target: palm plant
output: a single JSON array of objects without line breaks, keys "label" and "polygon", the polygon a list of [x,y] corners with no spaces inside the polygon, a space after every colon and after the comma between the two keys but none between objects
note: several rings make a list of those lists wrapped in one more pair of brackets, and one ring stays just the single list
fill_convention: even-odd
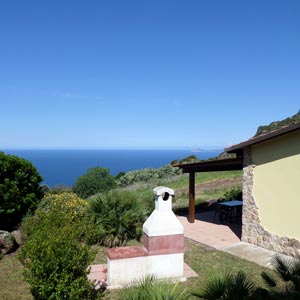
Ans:
[{"label": "palm plant", "polygon": [[280,285],[273,276],[265,272],[262,272],[262,277],[266,283],[270,288],[275,288],[279,286],[279,291],[273,290],[273,295],[282,299],[286,299],[299,300],[300,298],[300,257],[295,258],[291,258],[285,257],[281,255],[276,255],[271,259],[271,264],[276,272],[279,276],[281,280],[281,287]]},{"label": "palm plant", "polygon": [[139,239],[142,234],[142,225],[146,217],[146,212],[141,205],[141,201],[137,199],[134,193],[127,191],[122,191],[114,190],[105,194],[99,195],[90,200],[90,204],[87,215],[91,230],[88,237],[90,243],[97,242],[105,246],[110,247],[122,246],[126,244],[129,239]]},{"label": "palm plant", "polygon": [[200,299],[211,300],[241,300],[248,299],[255,295],[256,289],[255,284],[241,271],[236,274],[227,273],[225,274],[214,274],[209,281],[204,284],[200,289],[196,290],[192,290],[191,294],[195,297]]},{"label": "palm plant", "polygon": [[189,295],[185,289],[183,291],[178,284],[174,284],[166,281],[159,281],[153,276],[149,276],[133,283],[133,285],[127,287],[119,293],[119,299],[126,300],[187,300],[189,297]]}]

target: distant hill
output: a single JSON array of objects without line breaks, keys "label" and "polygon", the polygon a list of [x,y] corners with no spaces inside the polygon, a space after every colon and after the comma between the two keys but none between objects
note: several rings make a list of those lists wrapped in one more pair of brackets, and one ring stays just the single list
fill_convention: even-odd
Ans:
[{"label": "distant hill", "polygon": [[268,125],[259,126],[255,135],[254,136],[254,137],[258,136],[262,134],[265,134],[271,131],[279,129],[285,126],[291,125],[296,123],[300,122],[300,109],[299,112],[291,117],[289,117],[283,120],[279,121],[275,121],[271,123]]}]

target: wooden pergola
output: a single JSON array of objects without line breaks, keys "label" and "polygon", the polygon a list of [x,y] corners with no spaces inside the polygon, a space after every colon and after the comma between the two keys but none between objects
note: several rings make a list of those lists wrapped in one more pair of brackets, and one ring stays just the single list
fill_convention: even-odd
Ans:
[{"label": "wooden pergola", "polygon": [[189,173],[189,215],[188,219],[190,223],[194,223],[195,219],[195,173],[200,172],[226,171],[235,170],[243,170],[243,160],[242,156],[237,158],[224,159],[203,161],[194,163],[184,164],[179,164],[173,165],[182,169],[183,173]]}]

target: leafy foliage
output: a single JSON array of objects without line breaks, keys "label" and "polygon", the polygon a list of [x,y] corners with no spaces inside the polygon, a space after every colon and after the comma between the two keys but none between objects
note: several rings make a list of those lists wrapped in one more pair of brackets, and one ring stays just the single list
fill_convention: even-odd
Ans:
[{"label": "leafy foliage", "polygon": [[255,135],[256,136],[258,136],[262,134],[268,133],[268,132],[282,128],[282,127],[294,124],[298,122],[300,122],[300,110],[298,113],[292,116],[280,121],[276,121],[271,123],[268,125],[259,126]]},{"label": "leafy foliage", "polygon": [[196,297],[201,299],[210,300],[246,300],[255,295],[256,289],[255,284],[241,271],[236,274],[227,273],[225,274],[216,274],[212,276],[210,280],[203,285],[200,289],[191,291],[191,294]]},{"label": "leafy foliage", "polygon": [[59,185],[55,185],[57,186],[52,186],[48,188],[46,192],[48,192],[52,194],[60,194],[66,192],[72,192],[73,190],[71,186]]},{"label": "leafy foliage", "polygon": [[0,228],[10,230],[19,223],[24,215],[29,211],[33,211],[36,207],[38,203],[42,198],[43,193],[39,183],[43,180],[37,170],[30,161],[18,157],[13,155],[7,155],[1,152],[0,153]]},{"label": "leafy foliage", "polygon": [[90,206],[89,206],[87,219],[90,224],[90,228],[88,238],[89,243],[93,243],[98,242],[103,245],[109,247],[121,246],[126,244],[129,239],[139,239],[142,234],[142,225],[147,215],[147,211],[134,192],[114,190],[105,194],[99,195],[90,200]]},{"label": "leafy foliage", "polygon": [[227,201],[234,200],[241,200],[242,198],[242,191],[240,187],[235,187],[237,188],[234,188],[230,190],[225,192],[222,198],[223,199]]},{"label": "leafy foliage", "polygon": [[119,299],[126,300],[181,300],[185,300],[189,298],[187,291],[180,288],[178,284],[173,284],[166,281],[157,281],[154,276],[150,276],[140,280],[134,283],[133,285],[126,288],[119,293]]},{"label": "leafy foliage", "polygon": [[171,163],[171,165],[178,164],[191,163],[198,162],[199,160],[196,155],[189,155],[191,156],[187,156],[187,157],[180,160],[173,160]]},{"label": "leafy foliage", "polygon": [[[271,263],[274,269],[277,273],[281,279],[284,284],[280,291],[273,291],[274,294],[280,296],[285,298],[283,299],[300,299],[300,257],[296,258],[287,258],[277,255],[272,258]],[[276,288],[279,284],[272,276],[265,272],[262,272],[262,277],[267,285],[271,288]]]},{"label": "leafy foliage", "polygon": [[81,197],[85,199],[95,194],[100,193],[104,193],[110,190],[116,186],[114,177],[110,174],[109,169],[102,168],[98,167],[88,169],[87,173],[81,176],[76,180],[74,189],[77,194]]},{"label": "leafy foliage", "polygon": [[52,211],[56,211],[65,214],[65,217],[73,221],[73,220],[78,219],[82,220],[85,215],[88,205],[87,201],[82,199],[72,192],[64,192],[57,194],[46,194],[41,202],[38,207],[41,210],[47,211],[51,210]]},{"label": "leafy foliage", "polygon": [[178,168],[172,167],[171,165],[167,165],[165,166],[157,169],[153,168],[148,168],[140,170],[131,171],[120,177],[117,183],[119,187],[126,187],[136,183],[141,183],[139,182],[147,183],[154,180],[160,179],[164,179],[172,177],[181,174],[181,170]]},{"label": "leafy foliage", "polygon": [[[39,300],[43,300],[50,299],[54,300],[65,299],[92,299],[92,290],[87,278],[87,269],[93,257],[92,253],[89,248],[81,241],[84,231],[83,214],[84,206],[79,198],[69,193],[47,197],[37,210],[34,216],[30,216],[25,219],[23,223],[25,235],[25,241],[24,245],[21,249],[19,256],[20,260],[25,267],[25,279],[29,284],[34,299]],[[79,203],[79,207],[75,206]]]}]

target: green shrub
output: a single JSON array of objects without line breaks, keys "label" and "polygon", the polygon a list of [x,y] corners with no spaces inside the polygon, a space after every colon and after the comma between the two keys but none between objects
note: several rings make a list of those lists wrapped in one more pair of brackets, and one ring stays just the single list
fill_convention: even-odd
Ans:
[{"label": "green shrub", "polygon": [[115,177],[115,179],[118,179],[126,174],[124,171],[120,171]]},{"label": "green shrub", "polygon": [[126,187],[136,183],[148,183],[154,180],[163,179],[169,178],[181,174],[181,170],[178,168],[172,167],[171,165],[167,165],[165,166],[157,169],[153,168],[148,168],[140,170],[131,171],[122,176],[118,179],[117,183],[119,187]]},{"label": "green shrub", "polygon": [[1,152],[0,153],[0,228],[3,229],[10,230],[18,224],[26,213],[35,209],[38,203],[43,198],[43,193],[39,183],[43,180],[37,170],[30,161],[11,155],[7,155]]},{"label": "green shrub", "polygon": [[173,165],[178,164],[185,164],[198,162],[200,161],[197,157],[196,155],[190,155],[180,160],[176,159],[178,160],[174,160],[169,164]]},{"label": "green shrub", "polygon": [[166,281],[158,281],[153,277],[147,277],[141,280],[134,283],[133,285],[126,288],[119,293],[119,299],[126,300],[181,300],[185,300],[189,298],[189,296],[186,290],[182,290],[178,284],[174,284]]},{"label": "green shrub", "polygon": [[265,134],[271,131],[277,130],[285,126],[289,126],[298,122],[300,122],[300,113],[299,112],[292,116],[279,121],[275,121],[269,124],[270,125],[265,125],[259,126],[255,135],[256,136],[258,136],[262,134]]},{"label": "green shrub", "polygon": [[114,188],[116,185],[114,177],[110,173],[108,169],[97,167],[88,169],[87,173],[81,176],[76,180],[74,188],[75,192],[81,197],[85,199],[89,197],[98,193],[104,193]]},{"label": "green shrub", "polygon": [[242,191],[240,187],[235,187],[237,188],[234,188],[230,190],[225,192],[222,198],[223,199],[227,201],[234,200],[242,200]]},{"label": "green shrub", "polygon": [[72,221],[75,219],[83,220],[88,206],[89,205],[87,201],[82,199],[72,192],[62,192],[58,194],[47,193],[38,206],[38,210],[49,211],[56,211],[65,214],[66,218]]},{"label": "green shrub", "polygon": [[227,273],[225,274],[215,274],[206,282],[196,290],[192,290],[191,294],[196,298],[208,300],[235,300],[258,299],[256,295],[256,291],[257,289],[254,283],[241,271],[236,274]]},{"label": "green shrub", "polygon": [[145,209],[140,200],[136,196],[135,192],[114,190],[105,194],[99,195],[90,200],[90,204],[88,211],[87,219],[91,229],[89,232],[88,239],[89,243],[94,243],[98,242],[103,245],[109,247],[121,246],[126,244],[129,239],[139,239],[142,234],[142,225],[148,212]]},{"label": "green shrub", "polygon": [[81,239],[84,234],[83,218],[84,216],[75,204],[80,204],[80,199],[69,193],[65,193],[46,198],[34,215],[25,218],[23,224],[25,236],[25,242],[19,254],[19,258],[25,268],[25,279],[29,284],[33,296],[35,300],[86,299],[92,299],[92,290],[91,283],[87,280],[88,266],[92,262],[93,255],[88,246],[83,243]]},{"label": "green shrub", "polygon": [[276,255],[271,259],[271,264],[278,276],[280,280],[277,278],[265,272],[262,272],[262,277],[267,285],[271,288],[271,293],[279,298],[283,299],[300,300],[300,257],[287,257]]},{"label": "green shrub", "polygon": [[71,186],[59,185],[55,185],[57,186],[53,186],[49,188],[48,188],[47,192],[53,194],[60,194],[66,192],[73,192],[73,188]]}]

